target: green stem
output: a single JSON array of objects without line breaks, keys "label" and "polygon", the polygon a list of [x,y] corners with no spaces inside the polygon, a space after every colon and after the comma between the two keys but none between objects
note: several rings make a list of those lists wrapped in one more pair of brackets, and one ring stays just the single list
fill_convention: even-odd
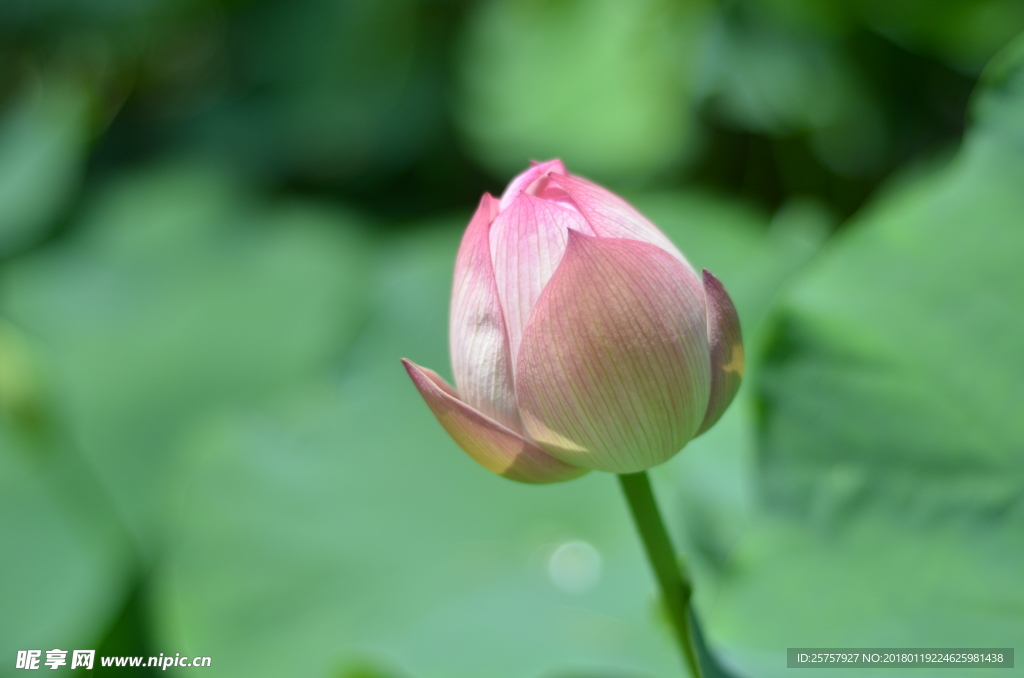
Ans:
[{"label": "green stem", "polygon": [[689,610],[692,588],[687,572],[676,556],[659,511],[646,472],[618,475],[648,557],[657,579],[687,666],[693,678],[703,678]]}]

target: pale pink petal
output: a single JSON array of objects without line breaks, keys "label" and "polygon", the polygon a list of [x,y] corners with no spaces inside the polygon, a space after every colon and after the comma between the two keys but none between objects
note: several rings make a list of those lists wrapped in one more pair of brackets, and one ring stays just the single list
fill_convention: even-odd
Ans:
[{"label": "pale pink petal", "polygon": [[489,227],[497,212],[498,201],[485,193],[463,237],[456,260],[450,315],[450,349],[455,383],[465,403],[512,430],[522,431],[512,379],[512,364],[505,325],[497,292],[489,249]]},{"label": "pale pink petal", "polygon": [[569,229],[591,234],[591,230],[580,214],[549,201],[522,192],[493,222],[490,232],[490,247],[498,296],[500,300],[514,366],[522,333],[536,301],[561,260],[567,240]]},{"label": "pale pink petal", "polygon": [[542,294],[524,335],[518,356],[515,383],[525,430],[542,448],[571,465],[618,473],[638,472],[668,460],[692,438],[705,415],[710,385],[704,292],[696,273],[659,247],[637,240],[588,237],[571,231],[564,259]]},{"label": "pale pink petal", "polygon": [[558,460],[517,434],[459,400],[451,387],[435,373],[403,359],[403,363],[413,382],[437,419],[452,438],[469,456],[490,471],[513,480],[530,483],[551,483],[573,479],[585,473],[586,469],[575,467]]},{"label": "pale pink petal", "polygon": [[567,169],[559,159],[555,159],[541,163],[531,163],[531,167],[514,178],[508,185],[501,198],[500,209],[505,210],[515,199],[521,193],[526,193],[530,195],[537,195],[545,189],[549,183],[548,175],[552,173],[567,175]]},{"label": "pale pink petal", "polygon": [[732,401],[739,388],[744,372],[744,353],[738,315],[730,297],[718,279],[704,268],[703,277],[707,311],[707,327],[711,366],[711,389],[707,410],[697,436],[715,424]]},{"label": "pale pink petal", "polygon": [[553,184],[565,190],[592,228],[595,235],[607,238],[623,238],[647,242],[666,250],[689,267],[689,262],[673,243],[652,223],[625,200],[604,188],[578,176],[563,174],[551,174],[550,179]]}]

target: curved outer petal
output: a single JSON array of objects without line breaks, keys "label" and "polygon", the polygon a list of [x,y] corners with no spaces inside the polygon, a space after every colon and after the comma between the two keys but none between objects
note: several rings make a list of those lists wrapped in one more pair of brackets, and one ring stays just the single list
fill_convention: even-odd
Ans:
[{"label": "curved outer petal", "polygon": [[505,324],[496,289],[489,248],[488,234],[491,222],[497,213],[498,201],[485,193],[463,237],[456,260],[450,313],[449,342],[455,382],[464,402],[485,415],[516,431],[522,431],[512,381],[512,364]]},{"label": "curved outer petal", "polygon": [[710,387],[710,379],[704,295],[700,280],[693,271],[658,246],[633,240],[589,237],[572,232],[563,261],[540,298],[525,333],[517,362],[515,381],[524,428],[540,446],[563,461],[588,468],[619,473],[638,472],[668,460],[692,438],[705,415]]},{"label": "curved outer petal", "polygon": [[604,188],[577,176],[564,174],[552,173],[550,177],[551,182],[564,190],[593,229],[594,235],[606,238],[623,238],[650,243],[670,253],[692,270],[692,266],[668,237],[625,200]]},{"label": "curved outer petal", "polygon": [[579,213],[544,199],[521,193],[493,222],[490,232],[490,245],[497,292],[505,320],[512,360],[514,365],[523,332],[535,304],[562,258],[570,229],[590,234],[590,228]]},{"label": "curved outer petal", "polygon": [[565,175],[567,171],[563,163],[558,159],[538,163],[532,163],[530,168],[513,178],[502,195],[500,202],[500,210],[506,210],[519,194],[524,192],[530,195],[539,195],[548,185],[548,175],[552,173]]},{"label": "curved outer petal", "polygon": [[715,424],[732,401],[739,388],[744,372],[744,353],[738,315],[730,297],[718,279],[704,268],[703,281],[707,311],[707,329],[711,363],[711,390],[707,410],[697,435],[701,434]]},{"label": "curved outer petal", "polygon": [[403,364],[421,395],[446,431],[467,454],[490,471],[513,480],[530,483],[550,483],[569,480],[586,473],[586,469],[571,466],[553,457],[515,433],[460,401],[454,391],[435,373],[404,359]]}]

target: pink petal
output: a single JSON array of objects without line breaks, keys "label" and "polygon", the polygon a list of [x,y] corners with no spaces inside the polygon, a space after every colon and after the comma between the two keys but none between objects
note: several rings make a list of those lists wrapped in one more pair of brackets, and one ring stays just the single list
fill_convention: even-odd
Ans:
[{"label": "pink petal", "polygon": [[522,192],[493,222],[490,232],[490,246],[497,291],[506,325],[512,359],[514,365],[523,331],[538,298],[560,262],[565,249],[569,229],[591,234],[590,228],[579,213],[543,199]]},{"label": "pink petal", "polygon": [[738,315],[730,297],[718,279],[704,268],[703,277],[707,310],[707,327],[711,364],[711,390],[707,409],[697,435],[709,429],[721,416],[732,401],[739,388],[744,372],[744,355]]},{"label": "pink petal", "polygon": [[537,196],[549,183],[548,175],[552,173],[567,175],[567,169],[559,159],[555,159],[541,163],[531,163],[531,167],[517,176],[510,182],[502,196],[500,203],[500,209],[505,210],[521,192]]},{"label": "pink petal", "polygon": [[497,292],[489,249],[489,233],[491,222],[497,214],[498,201],[485,193],[463,237],[456,260],[449,327],[451,358],[455,382],[466,404],[514,431],[522,431],[512,379],[512,364],[505,324]]},{"label": "pink petal", "polygon": [[592,228],[595,235],[606,238],[622,238],[636,240],[653,244],[668,252],[689,267],[689,263],[684,256],[660,230],[625,200],[604,188],[577,176],[564,174],[552,174],[550,178],[551,182],[566,191]]},{"label": "pink petal", "polygon": [[413,382],[440,423],[460,447],[482,466],[495,473],[513,480],[530,483],[553,483],[572,479],[586,473],[586,469],[571,466],[556,459],[515,433],[459,400],[453,389],[431,370],[422,368],[403,358],[403,363]]},{"label": "pink petal", "polygon": [[635,240],[589,237],[571,231],[564,259],[542,294],[523,337],[515,378],[524,429],[546,451],[570,464],[617,473],[638,472],[668,460],[692,438],[704,416],[711,387],[703,288],[695,273],[661,248]]}]

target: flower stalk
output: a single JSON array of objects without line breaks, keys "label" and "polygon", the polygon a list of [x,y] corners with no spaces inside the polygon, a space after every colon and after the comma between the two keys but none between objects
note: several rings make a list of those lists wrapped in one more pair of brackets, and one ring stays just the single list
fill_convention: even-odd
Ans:
[{"label": "flower stalk", "polygon": [[703,678],[695,633],[690,613],[690,601],[692,594],[692,585],[686,568],[676,555],[655,500],[647,473],[618,474],[619,481],[628,502],[635,524],[643,542],[648,559],[658,581],[664,603],[667,610],[688,670],[693,678]]}]

